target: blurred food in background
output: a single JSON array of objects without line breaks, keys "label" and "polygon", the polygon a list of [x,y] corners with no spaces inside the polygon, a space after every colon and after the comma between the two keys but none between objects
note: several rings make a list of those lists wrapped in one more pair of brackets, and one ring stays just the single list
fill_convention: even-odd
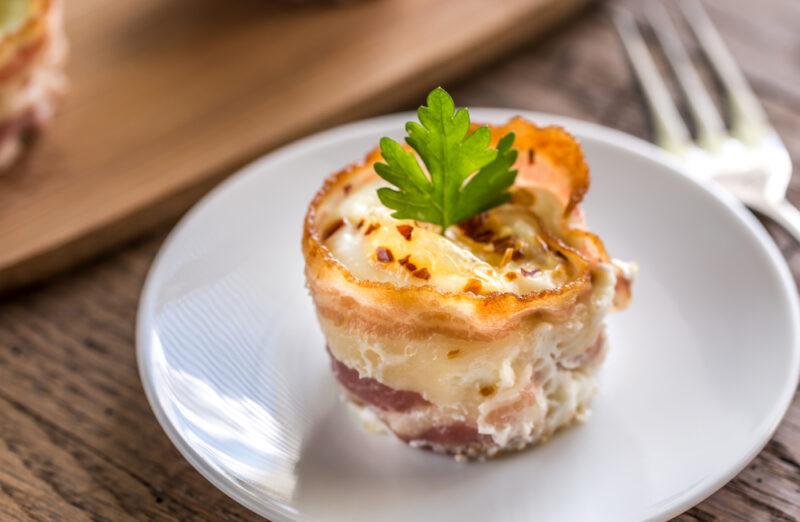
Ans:
[{"label": "blurred food in background", "polygon": [[62,68],[67,52],[67,45],[63,27],[62,0],[0,0],[0,169],[7,167],[18,157],[25,144],[54,114],[57,99],[64,89],[65,81]]}]

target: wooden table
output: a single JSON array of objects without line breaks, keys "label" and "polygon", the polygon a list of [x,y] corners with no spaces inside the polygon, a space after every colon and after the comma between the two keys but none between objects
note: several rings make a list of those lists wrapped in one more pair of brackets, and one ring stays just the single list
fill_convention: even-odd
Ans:
[{"label": "wooden table", "polygon": [[[134,323],[138,294],[149,266],[167,230],[161,227],[148,236],[77,270],[5,299],[0,305],[0,520],[176,520],[199,519],[254,520],[258,518],[207,483],[177,452],[158,425],[146,401],[138,377],[134,354]],[[554,36],[462,81],[448,84],[459,104],[516,107],[563,114],[597,122],[644,137],[646,125],[611,29],[602,13],[593,9]],[[795,165],[800,165],[800,64],[796,58],[800,43],[800,4],[794,0],[707,0],[707,5],[792,153]],[[768,446],[740,475],[712,497],[682,516],[681,520],[797,520],[800,515],[800,398],[796,398],[787,416]],[[800,247],[779,231],[769,228],[789,261],[796,279],[800,279]],[[789,198],[800,203],[800,177],[795,177]]]}]

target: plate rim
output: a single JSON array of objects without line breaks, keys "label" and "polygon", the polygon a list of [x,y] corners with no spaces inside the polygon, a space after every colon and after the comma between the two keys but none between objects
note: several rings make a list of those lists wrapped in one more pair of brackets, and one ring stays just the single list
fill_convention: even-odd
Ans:
[{"label": "plate rim", "polygon": [[[477,107],[469,109],[474,120],[498,120],[521,116],[541,124],[562,126],[579,140],[588,138],[629,152],[664,165],[670,171],[724,206],[756,241],[771,263],[791,313],[796,319],[791,325],[793,344],[791,359],[792,373],[783,388],[780,396],[762,422],[761,431],[745,453],[712,478],[707,477],[672,498],[667,506],[654,505],[645,519],[664,519],[676,516],[709,497],[735,477],[758,455],[774,434],[789,408],[800,380],[800,300],[789,268],[777,246],[763,227],[742,203],[709,180],[699,178],[689,173],[676,158],[651,143],[621,131],[588,121],[543,112],[505,108]],[[352,139],[357,135],[368,135],[393,125],[401,128],[404,122],[416,115],[414,111],[405,111],[360,120],[329,128],[297,140],[265,154],[236,171],[207,193],[186,212],[168,234],[151,263],[140,295],[135,324],[135,344],[138,372],[149,405],[163,431],[189,464],[214,486],[235,501],[257,514],[275,520],[292,520],[298,513],[279,504],[268,506],[256,502],[252,495],[218,473],[180,436],[160,404],[153,384],[148,355],[151,343],[146,340],[152,331],[151,314],[157,276],[163,258],[169,255],[176,239],[193,219],[224,193],[230,192],[271,164],[309,148],[328,146],[333,142]]]}]

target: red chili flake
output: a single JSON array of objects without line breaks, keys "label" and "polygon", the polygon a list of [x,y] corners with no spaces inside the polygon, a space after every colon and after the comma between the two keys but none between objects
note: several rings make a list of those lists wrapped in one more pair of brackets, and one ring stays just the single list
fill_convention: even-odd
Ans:
[{"label": "red chili flake", "polygon": [[474,239],[474,236],[482,229],[485,222],[486,217],[486,213],[480,213],[466,220],[459,223],[458,226],[463,232],[466,236]]},{"label": "red chili flake", "polygon": [[431,276],[429,271],[428,270],[428,269],[424,267],[418,270],[417,270],[412,274],[413,276],[424,280],[428,280]]},{"label": "red chili flake", "polygon": [[528,149],[528,162],[529,164],[533,164],[535,160],[535,151],[532,149]]},{"label": "red chili flake", "polygon": [[412,226],[404,224],[400,225],[397,225],[396,227],[398,231],[406,240],[410,241],[412,236],[413,228]]},{"label": "red chili flake", "polygon": [[448,351],[447,356],[448,359],[453,359],[457,357],[459,355],[460,351],[459,349],[456,349]]},{"label": "red chili flake", "polygon": [[392,252],[388,248],[382,247],[376,247],[376,256],[377,260],[383,263],[388,263],[393,261],[394,259]]},{"label": "red chili flake", "polygon": [[527,277],[531,277],[540,272],[541,271],[537,268],[532,269],[534,270],[527,270],[523,267],[519,269],[523,276]]},{"label": "red chili flake", "polygon": [[472,238],[475,241],[481,243],[487,243],[491,242],[494,235],[493,231],[489,229],[484,229],[475,234]]},{"label": "red chili flake", "polygon": [[464,292],[471,292],[477,294],[482,290],[482,285],[480,281],[476,279],[472,278],[468,280],[468,281],[464,288]]},{"label": "red chili flake", "polygon": [[506,279],[510,281],[512,281],[517,278],[517,274],[513,272],[507,272],[505,275]]},{"label": "red chili flake", "polygon": [[509,247],[513,247],[513,241],[511,237],[507,235],[493,240],[492,243],[495,252],[505,251],[505,249]]},{"label": "red chili flake", "polygon": [[374,231],[380,228],[380,224],[372,223],[366,228],[365,232],[365,236],[370,234]]},{"label": "red chili flake", "polygon": [[406,255],[406,256],[398,260],[399,264],[404,267],[411,272],[413,272],[417,270],[417,269],[416,265],[411,262],[410,261],[410,255]]},{"label": "red chili flake", "polygon": [[347,184],[343,186],[343,191],[345,195],[347,195],[351,192],[352,186],[352,184],[348,184],[350,183]]},{"label": "red chili flake", "polygon": [[339,219],[333,223],[326,228],[324,232],[322,237],[323,241],[328,239],[340,229],[344,225],[344,221],[341,219]]},{"label": "red chili flake", "polygon": [[511,259],[514,261],[519,261],[523,259],[525,257],[523,252],[517,249],[515,249],[512,253]]},{"label": "red chili flake", "polygon": [[364,223],[364,219],[362,219],[357,223],[356,228],[357,230],[361,228],[362,227]]}]

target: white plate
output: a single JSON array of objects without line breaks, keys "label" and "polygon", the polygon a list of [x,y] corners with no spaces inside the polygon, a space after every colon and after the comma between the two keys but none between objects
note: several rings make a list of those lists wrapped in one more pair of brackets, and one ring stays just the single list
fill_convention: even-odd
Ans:
[{"label": "white plate", "polygon": [[[532,121],[560,123],[581,139],[594,177],[585,205],[590,224],[603,237],[612,255],[639,262],[641,271],[630,310],[610,318],[611,351],[604,368],[590,420],[529,451],[484,463],[463,463],[407,447],[391,437],[365,433],[339,401],[322,339],[304,283],[300,248],[301,222],[306,206],[326,175],[361,157],[385,134],[399,137],[408,114],[378,118],[337,128],[298,142],[253,163],[202,200],[174,230],[152,266],[141,300],[137,328],[138,359],[144,388],[161,425],[185,457],[216,486],[247,507],[274,520],[363,521],[463,521],[628,520],[661,519],[681,512],[721,487],[749,462],[768,440],[786,410],[797,382],[800,357],[797,296],[784,261],[759,224],[731,198],[682,174],[665,155],[644,142],[599,126],[540,114],[526,114]],[[511,110],[472,110],[474,120],[500,122],[513,115]]]}]

